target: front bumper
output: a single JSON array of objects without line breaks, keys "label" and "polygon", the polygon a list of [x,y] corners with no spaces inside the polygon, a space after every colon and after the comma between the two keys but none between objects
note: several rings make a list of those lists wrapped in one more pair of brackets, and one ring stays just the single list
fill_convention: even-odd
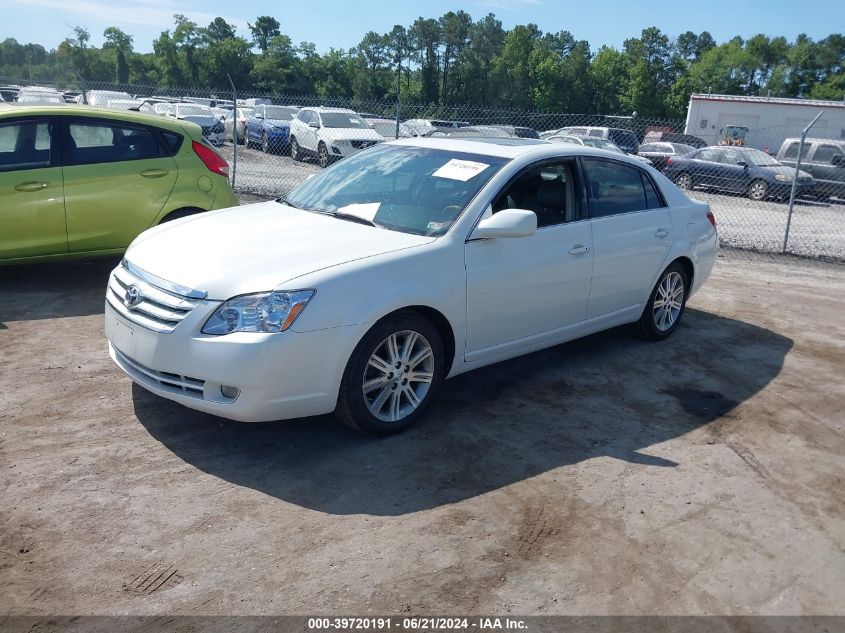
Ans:
[{"label": "front bumper", "polygon": [[370,140],[362,141],[350,141],[344,140],[342,141],[335,141],[329,144],[329,149],[330,155],[337,157],[346,157],[379,143],[381,141],[374,141]]},{"label": "front bumper", "polygon": [[[234,420],[247,422],[277,420],[324,414],[334,410],[345,364],[367,326],[352,326],[308,332],[289,331],[277,334],[236,333],[223,336],[206,336],[199,330],[220,302],[201,301],[170,333],[153,332],[123,317],[107,301],[105,307],[105,328],[111,358],[135,383],[156,394],[194,409]],[[221,390],[222,386],[236,387],[240,393],[234,398],[227,398]]]}]

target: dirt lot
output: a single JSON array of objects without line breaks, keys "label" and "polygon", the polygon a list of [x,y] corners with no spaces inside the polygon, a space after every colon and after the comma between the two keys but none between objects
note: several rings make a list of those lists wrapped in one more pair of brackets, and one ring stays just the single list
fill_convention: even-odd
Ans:
[{"label": "dirt lot", "polygon": [[112,261],[0,268],[0,614],[478,613],[559,614],[845,614],[845,277],[842,267],[737,259],[723,256],[708,286],[692,300],[682,328],[664,344],[646,344],[619,329],[450,380],[426,422],[400,436],[378,441],[358,436],[328,418],[247,425],[199,414],[135,388],[107,358],[102,322],[103,292]]}]

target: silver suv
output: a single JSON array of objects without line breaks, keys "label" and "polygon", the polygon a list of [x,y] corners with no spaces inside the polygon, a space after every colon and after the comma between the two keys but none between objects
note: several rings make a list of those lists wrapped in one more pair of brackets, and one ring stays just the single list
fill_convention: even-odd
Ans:
[{"label": "silver suv", "polygon": [[[815,187],[809,194],[822,198],[834,197],[845,198],[845,141],[841,140],[821,139],[805,139],[801,160],[801,169],[810,173],[815,181]],[[783,143],[777,154],[777,159],[784,164],[794,167],[797,161],[800,138],[788,138]]]}]

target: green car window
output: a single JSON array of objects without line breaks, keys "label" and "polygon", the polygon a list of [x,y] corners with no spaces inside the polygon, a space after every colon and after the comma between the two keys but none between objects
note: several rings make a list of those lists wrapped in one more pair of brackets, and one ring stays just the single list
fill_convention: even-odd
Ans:
[{"label": "green car window", "polygon": [[18,121],[0,125],[0,171],[10,171],[26,169],[49,167],[51,163],[51,124],[45,122]]},{"label": "green car window", "polygon": [[157,158],[162,155],[158,141],[150,129],[142,126],[130,126],[105,120],[101,121],[76,121],[69,123],[66,164],[78,165]]}]

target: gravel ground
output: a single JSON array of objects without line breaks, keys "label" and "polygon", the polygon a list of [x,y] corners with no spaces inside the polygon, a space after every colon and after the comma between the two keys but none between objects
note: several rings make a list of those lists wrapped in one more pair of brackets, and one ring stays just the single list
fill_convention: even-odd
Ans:
[{"label": "gravel ground", "polygon": [[[788,213],[788,205],[774,200],[753,201],[745,197],[712,193],[701,190],[693,190],[690,197],[709,203],[717,218],[722,245],[765,252],[780,253],[782,249]],[[816,258],[830,258],[845,261],[845,201],[822,202],[800,200],[795,204],[787,251],[792,254]],[[266,198],[282,196],[320,169],[314,162],[294,162],[288,156],[263,154],[259,149],[249,149],[239,146],[237,174],[237,192],[255,195]],[[228,146],[221,149],[228,160],[232,162],[232,147]]]},{"label": "gravel ground", "polygon": [[108,359],[103,332],[103,291],[114,260],[0,268],[0,614],[480,614],[845,614],[845,487],[843,479],[845,400],[845,279],[841,267],[722,258],[708,284],[690,303],[684,324],[668,342],[642,343],[624,327],[449,380],[425,422],[399,436],[377,441],[356,435],[328,417],[261,424],[239,424],[195,412],[136,388]]}]

